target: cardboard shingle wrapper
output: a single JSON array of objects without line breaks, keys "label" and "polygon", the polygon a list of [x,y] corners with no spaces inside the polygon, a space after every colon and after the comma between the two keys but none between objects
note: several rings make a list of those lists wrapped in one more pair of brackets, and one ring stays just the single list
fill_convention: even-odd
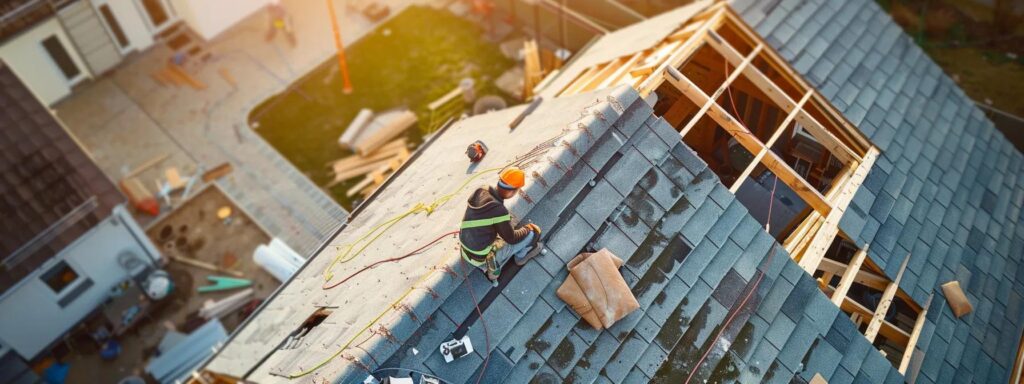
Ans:
[{"label": "cardboard shingle wrapper", "polygon": [[956,317],[959,318],[973,311],[973,307],[961,288],[959,282],[954,280],[942,285],[942,289],[946,297],[948,303]]},{"label": "cardboard shingle wrapper", "polygon": [[618,269],[624,262],[605,248],[593,253],[581,253],[568,263],[569,276],[556,292],[557,296],[568,304],[572,309],[592,326],[599,330],[610,327],[616,322],[639,308],[639,304]]}]

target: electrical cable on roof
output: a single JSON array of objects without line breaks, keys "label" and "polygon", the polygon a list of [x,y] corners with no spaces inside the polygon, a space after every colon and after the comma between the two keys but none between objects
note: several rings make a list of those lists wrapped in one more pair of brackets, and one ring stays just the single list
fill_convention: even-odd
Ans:
[{"label": "electrical cable on roof", "polygon": [[[721,326],[709,344],[708,342],[708,347],[688,375],[684,383],[689,384],[695,374],[701,367],[724,332],[732,323],[737,315],[743,310],[751,296],[756,292],[765,275],[765,271],[759,269],[757,277],[750,289]],[[765,224],[765,229],[770,235],[770,226],[772,214],[774,198],[776,191],[778,181],[778,177],[773,173],[774,178],[772,190],[770,196],[767,217]],[[732,106],[734,114],[741,124],[746,125],[742,120],[733,100],[731,91],[731,87],[726,87]],[[772,244],[768,254],[763,264],[769,266],[774,256],[776,249],[776,245]],[[728,64],[726,61],[725,68],[726,77],[728,77]]]},{"label": "electrical cable on roof", "polygon": [[[517,157],[503,166],[480,171],[472,175],[453,191],[440,197],[429,204],[419,202],[407,211],[378,224],[349,244],[339,247],[346,250],[334,258],[323,273],[325,279],[322,289],[326,290],[334,288],[363,272],[385,262],[396,262],[416,254],[452,233],[443,234],[433,241],[406,255],[372,264],[336,283],[328,284],[333,277],[333,269],[335,265],[353,260],[393,226],[408,217],[421,213],[429,215],[453,198],[472,181],[489,172],[499,172],[511,166],[524,167],[556,146],[557,141],[573,130],[564,128],[559,134],[538,144],[525,154]],[[286,375],[289,379],[299,378],[315,372],[339,356],[361,335],[409,295],[415,288],[433,274],[427,273],[414,283],[411,288],[401,295],[379,314],[363,327],[332,355],[308,369]],[[478,384],[483,377],[490,354],[488,353],[484,361],[484,368],[477,380]],[[490,349],[490,341],[485,322],[484,327],[487,349]],[[475,300],[475,294],[471,292],[482,322],[483,320],[482,312]],[[582,114],[580,118],[570,123],[570,126],[575,124],[586,115]],[[600,99],[593,104],[588,106],[584,110],[600,103]],[[352,252],[358,244],[363,243],[356,252]]]}]

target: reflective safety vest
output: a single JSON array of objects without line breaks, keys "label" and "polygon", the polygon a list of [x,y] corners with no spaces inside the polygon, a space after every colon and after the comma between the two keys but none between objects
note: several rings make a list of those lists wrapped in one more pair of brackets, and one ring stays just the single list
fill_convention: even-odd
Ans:
[{"label": "reflective safety vest", "polygon": [[[494,246],[493,242],[482,250],[474,250],[463,244],[460,237],[460,242],[462,251],[462,255],[467,261],[476,266],[482,265],[487,256],[492,250]],[[491,218],[463,221],[461,225],[460,230],[490,226],[499,223],[511,220],[511,216],[507,214],[505,215]],[[466,254],[466,252],[476,255],[476,259]]]}]

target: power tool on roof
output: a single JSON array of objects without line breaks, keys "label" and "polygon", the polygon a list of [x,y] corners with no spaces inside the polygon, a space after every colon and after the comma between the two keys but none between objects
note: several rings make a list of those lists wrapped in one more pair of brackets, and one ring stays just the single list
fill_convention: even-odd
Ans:
[{"label": "power tool on roof", "polygon": [[488,151],[487,147],[482,141],[478,140],[471,144],[467,148],[466,153],[472,163],[476,163],[482,160]]},{"label": "power tool on roof", "polygon": [[460,339],[455,339],[445,342],[440,345],[440,352],[444,358],[446,363],[450,363],[456,359],[473,353],[474,350],[468,335],[463,337]]}]

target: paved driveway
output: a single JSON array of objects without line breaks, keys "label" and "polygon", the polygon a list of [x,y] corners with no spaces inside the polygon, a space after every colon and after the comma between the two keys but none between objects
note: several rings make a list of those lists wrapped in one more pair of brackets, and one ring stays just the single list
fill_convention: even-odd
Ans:
[{"label": "paved driveway", "polygon": [[[247,116],[253,108],[271,95],[284,91],[289,84],[334,55],[334,44],[326,8],[322,1],[284,0],[294,20],[298,45],[292,48],[281,36],[271,43],[264,42],[266,15],[259,11],[208,43],[215,59],[203,65],[196,77],[209,87],[199,92],[190,88],[163,86],[152,79],[151,73],[163,65],[171,51],[159,44],[126,60],[112,73],[86,86],[56,106],[57,115],[77,137],[111,178],[117,180],[129,169],[159,154],[169,153],[170,159],[141,175],[146,182],[156,179],[163,168],[172,165],[187,170],[230,162],[234,167],[232,174],[218,181],[219,186],[273,236],[281,238],[300,253],[310,255],[341,225],[347,213],[247,126]],[[374,25],[361,16],[347,13],[342,1],[336,0],[345,41],[350,44],[371,29]],[[395,15],[414,0],[386,0]],[[223,69],[235,80],[234,86],[220,74]]]}]

